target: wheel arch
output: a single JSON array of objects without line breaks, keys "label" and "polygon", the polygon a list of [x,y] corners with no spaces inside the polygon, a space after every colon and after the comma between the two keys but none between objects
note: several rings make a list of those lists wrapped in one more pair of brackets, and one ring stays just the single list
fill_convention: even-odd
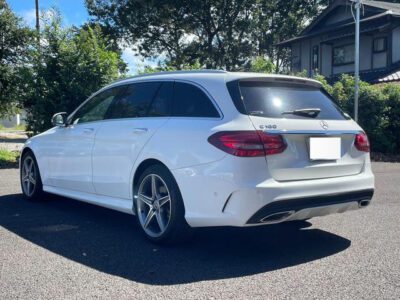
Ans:
[{"label": "wheel arch", "polygon": [[21,152],[19,159],[19,167],[21,167],[21,162],[23,157],[26,153],[31,152],[35,157],[36,158],[34,151],[29,147],[24,147]]},{"label": "wheel arch", "polygon": [[21,153],[21,157],[24,155],[28,152],[32,152],[34,154],[33,150],[29,147],[24,147]]},{"label": "wheel arch", "polygon": [[137,187],[140,176],[147,168],[153,165],[160,165],[164,167],[169,170],[167,166],[159,160],[153,158],[150,158],[143,160],[138,166],[135,171],[132,184],[134,196]]},{"label": "wheel arch", "polygon": [[[142,173],[149,167],[155,165],[159,165],[165,168],[169,172],[173,179],[176,183],[179,189],[179,185],[175,177],[170,170],[166,164],[159,160],[154,158],[148,158],[140,162],[140,163],[136,169],[133,176],[132,185],[133,207],[132,205],[133,212],[136,216],[135,197],[138,186],[138,182]],[[180,193],[180,188],[179,191]]]}]

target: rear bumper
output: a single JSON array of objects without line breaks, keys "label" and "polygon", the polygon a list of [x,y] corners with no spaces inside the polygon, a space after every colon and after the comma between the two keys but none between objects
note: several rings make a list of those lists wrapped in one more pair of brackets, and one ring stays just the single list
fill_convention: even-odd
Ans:
[{"label": "rear bumper", "polygon": [[248,220],[246,224],[263,224],[277,223],[290,220],[305,219],[330,213],[343,211],[351,209],[366,207],[372,199],[374,191],[373,189],[357,191],[310,197],[274,201],[266,205],[260,209]]},{"label": "rear bumper", "polygon": [[259,222],[265,215],[259,218],[261,214],[275,213],[281,210],[293,212],[281,220],[277,219],[275,223],[292,220],[299,220],[357,209],[361,200],[371,200],[374,188],[374,179],[369,160],[365,164],[361,173],[355,175],[320,179],[280,182],[273,179],[266,168],[260,168],[265,162],[265,158],[258,158],[243,160],[236,160],[229,156],[225,159],[214,163],[176,170],[172,171],[181,191],[184,200],[185,210],[185,217],[189,225],[193,227],[218,226],[254,226],[266,223]]}]

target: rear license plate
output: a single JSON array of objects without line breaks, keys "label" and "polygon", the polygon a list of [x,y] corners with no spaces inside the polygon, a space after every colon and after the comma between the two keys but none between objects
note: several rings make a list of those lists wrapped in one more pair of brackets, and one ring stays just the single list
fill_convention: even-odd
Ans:
[{"label": "rear license plate", "polygon": [[310,152],[309,150],[311,160],[335,160],[340,159],[341,155],[341,137],[322,137],[324,138],[316,137],[311,137],[309,140],[309,144]]}]

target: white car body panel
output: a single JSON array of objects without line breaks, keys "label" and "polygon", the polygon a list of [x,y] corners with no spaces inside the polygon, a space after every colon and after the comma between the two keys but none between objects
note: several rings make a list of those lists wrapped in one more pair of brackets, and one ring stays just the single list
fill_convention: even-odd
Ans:
[{"label": "white car body panel", "polygon": [[160,127],[168,121],[168,118],[139,118],[135,119],[110,120],[104,123],[97,134],[92,156],[93,156],[93,183],[96,194],[130,200],[132,199],[132,186],[130,181],[130,177],[134,163],[145,145]]},{"label": "white car body panel", "polygon": [[[136,82],[158,80],[190,82],[202,88],[214,103],[221,114],[221,118],[203,118],[169,117],[106,120],[63,127],[56,127],[28,140],[24,147],[32,150],[37,160],[45,191],[132,214],[134,194],[133,183],[137,168],[148,159],[156,160],[165,165],[172,173],[180,189],[184,201],[186,222],[191,226],[250,226],[247,222],[254,213],[269,203],[279,200],[349,192],[356,190],[374,189],[374,178],[371,171],[369,154],[354,149],[354,132],[363,131],[353,120],[329,121],[329,128],[326,133],[334,133],[342,139],[342,158],[337,161],[310,161],[304,139],[316,132],[322,132],[320,120],[286,119],[273,119],[240,114],[235,107],[225,83],[229,80],[257,77],[272,81],[276,78],[291,79],[295,77],[243,73],[214,72],[178,73],[155,75],[125,80],[104,88]],[[265,157],[238,157],[225,153],[206,141],[216,131],[257,130],[280,132],[287,143],[287,149],[282,153]],[[302,219],[358,208],[358,202],[353,202],[299,210],[289,220]],[[317,81],[301,79],[305,84],[320,86]],[[274,129],[264,129],[271,124],[277,125]]]}]

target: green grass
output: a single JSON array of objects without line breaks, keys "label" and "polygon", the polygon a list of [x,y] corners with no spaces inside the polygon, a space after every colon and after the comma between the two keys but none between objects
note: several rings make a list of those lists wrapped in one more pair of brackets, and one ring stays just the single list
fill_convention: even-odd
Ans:
[{"label": "green grass", "polygon": [[18,164],[19,152],[17,151],[9,151],[4,149],[0,149],[0,168],[7,167],[16,167]]}]

